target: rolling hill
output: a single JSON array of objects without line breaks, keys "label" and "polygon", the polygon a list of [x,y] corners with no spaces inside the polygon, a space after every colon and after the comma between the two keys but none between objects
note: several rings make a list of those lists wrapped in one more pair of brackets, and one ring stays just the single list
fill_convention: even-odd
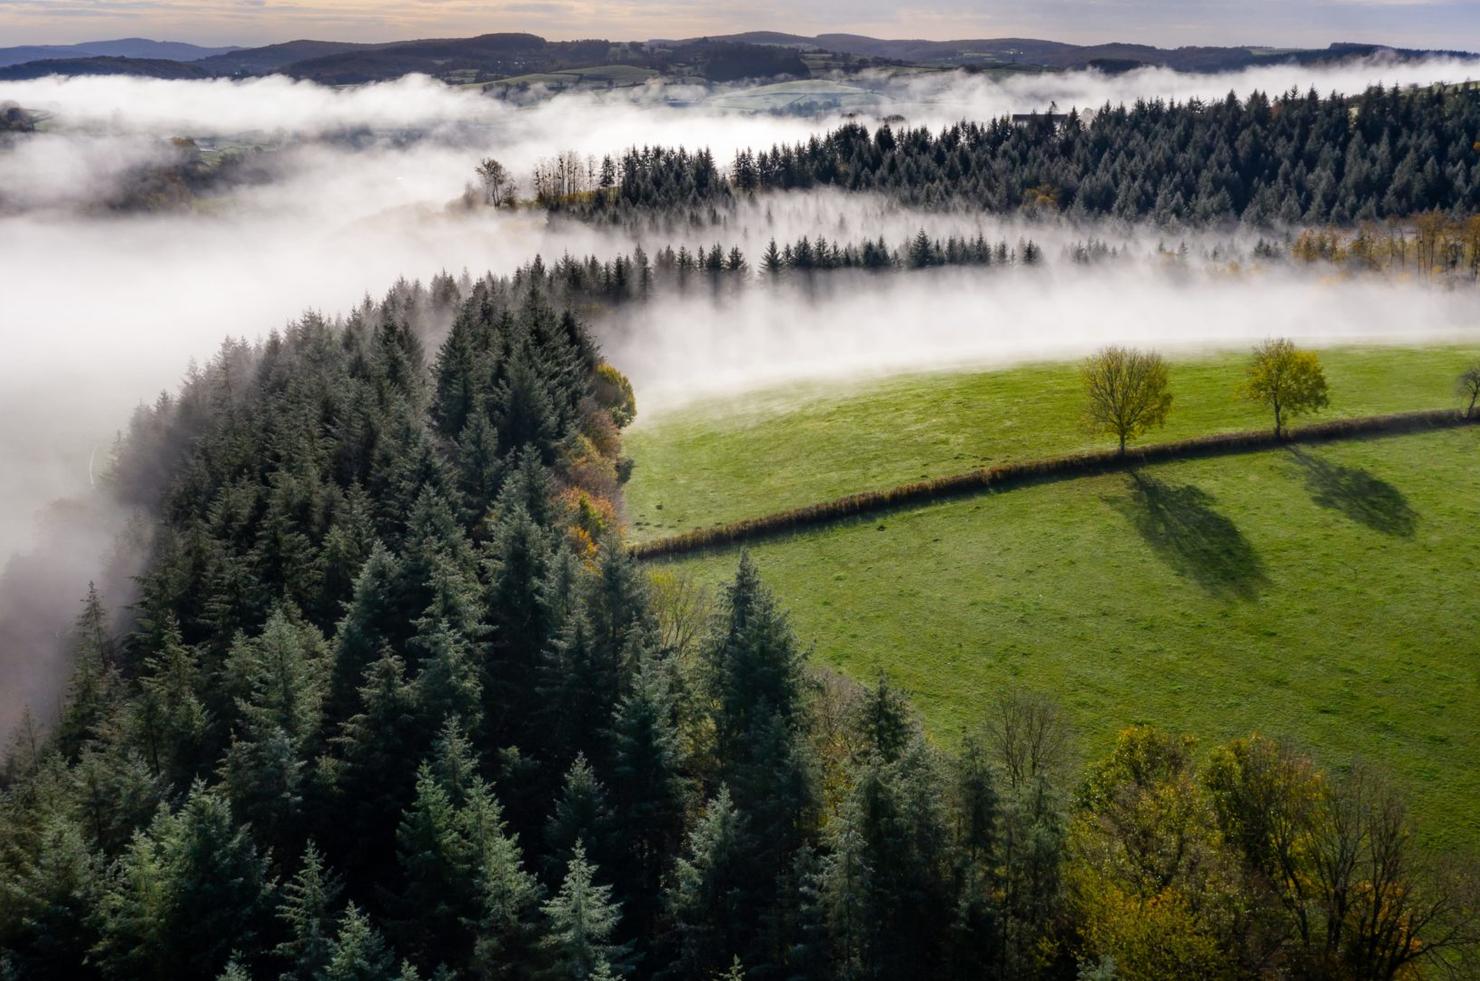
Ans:
[{"label": "rolling hill", "polygon": [[63,45],[32,45],[0,48],[0,68],[44,60],[112,57],[164,61],[194,61],[239,50],[234,47],[204,47],[187,43],[136,38],[123,39]]},{"label": "rolling hill", "polygon": [[1028,38],[966,39],[941,41],[880,39],[862,35],[833,33],[810,37],[772,32],[749,32],[712,39],[820,50],[914,64],[952,67],[1018,65],[1052,69],[1099,67],[1109,70],[1146,66],[1167,67],[1182,71],[1217,72],[1275,63],[1311,63],[1377,55],[1400,59],[1446,54],[1464,57],[1467,53],[1395,48],[1376,44],[1335,43],[1324,49],[1275,49],[1247,46],[1229,47],[1193,46],[1170,49],[1125,42],[1083,45]]},{"label": "rolling hill", "polygon": [[1337,43],[1326,48],[1297,50],[1254,47],[1190,47],[1167,49],[1132,43],[1081,45],[1029,38],[964,39],[944,41],[884,39],[841,33],[807,36],[761,31],[721,36],[624,42],[599,39],[555,42],[530,34],[497,33],[468,38],[421,39],[377,44],[300,40],[248,49],[208,49],[174,43],[133,40],[70,46],[0,49],[0,79],[32,78],[55,74],[124,74],[174,78],[283,74],[328,84],[351,84],[391,79],[418,72],[462,84],[612,65],[629,65],[673,76],[723,82],[749,78],[809,78],[815,70],[834,74],[881,66],[919,66],[940,68],[1061,70],[1092,68],[1117,71],[1156,65],[1182,71],[1217,72],[1275,63],[1313,63],[1373,56],[1402,59],[1442,54],[1474,58],[1467,53],[1394,48],[1380,45]]},{"label": "rolling hill", "polygon": [[747,78],[808,77],[812,71],[796,50],[778,46],[703,39],[665,43],[634,43],[591,40],[552,42],[532,34],[499,33],[467,38],[427,39],[385,44],[356,44],[303,40],[253,49],[235,50],[188,62],[94,56],[44,59],[0,68],[0,79],[23,79],[62,74],[120,74],[170,78],[236,77],[279,73],[324,84],[353,84],[388,80],[416,73],[462,83],[495,81],[505,78],[604,66],[624,65],[681,77],[698,77],[718,82]]},{"label": "rolling hill", "polygon": [[192,63],[160,59],[148,59],[117,57],[84,57],[41,60],[0,68],[0,80],[20,81],[53,76],[132,76],[162,79],[192,79],[209,78],[211,74]]}]

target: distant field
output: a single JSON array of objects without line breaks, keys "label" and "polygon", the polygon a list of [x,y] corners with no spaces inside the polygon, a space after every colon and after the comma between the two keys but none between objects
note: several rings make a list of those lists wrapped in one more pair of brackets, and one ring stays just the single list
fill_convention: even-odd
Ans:
[{"label": "distant field", "polygon": [[546,73],[536,73],[504,78],[488,84],[496,86],[511,86],[521,84],[541,84],[553,86],[601,85],[627,86],[640,84],[659,75],[656,70],[628,65],[603,65],[568,69]]},{"label": "distant field", "polygon": [[[1330,768],[1362,756],[1391,769],[1407,791],[1426,842],[1480,850],[1480,551],[1474,546],[1480,523],[1480,432],[1473,428],[1180,463],[934,505],[761,544],[750,550],[816,657],[866,681],[882,669],[911,695],[935,735],[948,743],[979,718],[1004,684],[1019,683],[1053,693],[1073,715],[1085,753],[1102,755],[1121,726],[1145,721],[1196,734],[1207,744],[1255,730],[1294,739]],[[1069,382],[1065,369],[1044,367],[998,375],[891,382],[876,396],[732,428],[711,421],[716,445],[700,448],[697,420],[665,444],[660,426],[635,439],[645,505],[678,501],[691,522],[830,492],[1031,452],[1076,445],[1065,416],[1046,393],[1009,412],[1013,399]],[[1328,357],[1340,407],[1353,412],[1443,403],[1458,352],[1384,352],[1390,373],[1367,351]],[[1251,421],[1214,405],[1227,364],[1181,366],[1185,416],[1178,433]],[[673,563],[714,584],[734,573],[734,551]],[[736,471],[729,496],[717,475],[672,469],[687,461]],[[899,439],[874,429],[900,419]]]},{"label": "distant field", "polygon": [[718,108],[757,111],[779,111],[802,104],[828,105],[841,109],[862,109],[877,106],[880,100],[879,94],[863,86],[840,81],[817,79],[791,81],[751,87],[734,91],[727,91],[709,100],[707,104]]},{"label": "distant field", "polygon": [[[965,374],[925,374],[843,386],[805,386],[640,419],[626,443],[636,466],[626,492],[631,538],[640,541],[853,493],[1005,462],[1051,455],[1109,443],[1089,438],[1080,427],[1081,397],[1076,365],[1062,363]],[[1480,347],[1334,349],[1322,352],[1332,390],[1332,406],[1323,418],[1450,406],[1455,375],[1480,356]],[[1244,363],[1241,355],[1173,363],[1172,380],[1175,400],[1169,426],[1150,438],[1167,439],[1265,425],[1262,413],[1232,397]]]}]

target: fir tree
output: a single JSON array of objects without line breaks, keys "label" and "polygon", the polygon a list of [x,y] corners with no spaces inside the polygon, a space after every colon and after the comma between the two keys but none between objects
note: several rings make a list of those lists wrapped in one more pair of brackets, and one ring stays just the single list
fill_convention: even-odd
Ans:
[{"label": "fir tree", "polygon": [[275,948],[275,953],[288,963],[287,977],[303,981],[316,981],[327,967],[334,953],[335,924],[339,918],[338,907],[342,884],[327,867],[315,845],[310,841],[305,848],[299,870],[282,888],[282,899],[276,914],[287,930],[288,937]]},{"label": "fir tree", "polygon": [[613,943],[611,939],[621,918],[620,906],[611,899],[611,886],[597,884],[594,879],[598,870],[587,861],[584,846],[578,842],[572,852],[565,877],[558,892],[541,907],[549,923],[543,945],[551,957],[548,978],[572,981],[587,981],[603,975],[612,978],[627,976],[627,946]]}]

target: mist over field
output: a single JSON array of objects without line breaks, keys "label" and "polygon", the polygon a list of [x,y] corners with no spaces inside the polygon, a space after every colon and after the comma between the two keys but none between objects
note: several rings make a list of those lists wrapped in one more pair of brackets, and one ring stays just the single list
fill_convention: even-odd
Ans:
[{"label": "mist over field", "polygon": [[[720,227],[643,234],[547,218],[541,211],[466,210],[456,205],[480,158],[494,155],[522,180],[541,159],[569,149],[597,156],[644,144],[710,148],[723,169],[737,149],[801,140],[837,126],[840,115],[802,116],[728,111],[724,99],[740,94],[659,86],[511,103],[418,77],[340,90],[274,77],[247,81],[168,81],[122,78],[56,78],[0,84],[0,100],[46,114],[45,131],[0,142],[0,328],[6,343],[0,386],[0,568],[37,545],[53,555],[55,539],[36,535],[36,518],[59,499],[85,497],[132,407],[176,386],[191,361],[207,361],[225,336],[255,339],[311,310],[337,316],[402,277],[425,280],[443,270],[506,273],[537,254],[611,256],[637,247],[739,245],[753,266],[767,243],[821,233],[844,244],[882,238],[895,248],[918,232],[1039,242],[1046,255],[1043,269],[942,270],[872,279],[847,273],[814,285],[755,286],[736,295],[670,297],[594,325],[609,357],[634,379],[640,411],[788,381],[1078,356],[1110,340],[1179,349],[1239,346],[1274,333],[1313,343],[1414,341],[1465,336],[1480,319],[1478,296],[1413,282],[1347,281],[1327,275],[1230,271],[1229,256],[1249,251],[1251,234],[1037,223],[966,213],[917,213],[874,197],[827,192],[768,196],[740,206]],[[899,114],[915,126],[1059,107],[1087,109],[1144,98],[1210,99],[1292,89],[1355,92],[1369,85],[1465,80],[1473,66],[1434,60],[1348,64],[1328,69],[1281,67],[1202,77],[1149,68],[1114,76],[1085,72],[993,79],[947,72],[883,81],[867,90],[864,118]],[[139,169],[179,159],[177,139],[266,150],[261,174],[177,210],[142,213],[111,211],[104,205]],[[68,619],[124,518],[103,509],[59,562],[23,566],[58,599],[24,635],[44,635]],[[15,723],[18,693],[33,701],[48,685],[21,673],[15,642],[0,652],[0,732]],[[1069,245],[1094,237],[1127,250],[1124,259],[1095,269],[1075,266],[1063,255]],[[0,621],[27,605],[14,600],[18,565],[0,583]],[[1193,246],[1185,262],[1171,262],[1156,246],[1186,240]]]},{"label": "mist over field", "polygon": [[730,396],[763,387],[812,380],[880,377],[904,371],[1003,366],[1037,360],[1078,359],[1107,344],[1130,344],[1182,356],[1244,348],[1272,336],[1284,336],[1308,346],[1464,341],[1480,338],[1480,297],[1471,291],[1441,291],[1421,283],[1319,282],[1310,277],[1271,272],[1232,274],[1202,268],[1168,269],[1141,264],[1088,270],[1065,266],[983,272],[951,269],[924,270],[896,282],[881,282],[865,273],[839,273],[813,285],[791,283],[748,291],[736,298],[695,296],[663,300],[620,318],[607,337],[606,350],[615,363],[628,366],[643,409],[650,416],[705,397]]}]

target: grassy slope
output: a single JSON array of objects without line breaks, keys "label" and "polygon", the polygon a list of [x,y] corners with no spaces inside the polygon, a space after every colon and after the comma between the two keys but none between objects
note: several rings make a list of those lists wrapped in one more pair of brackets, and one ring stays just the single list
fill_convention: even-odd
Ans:
[{"label": "grassy slope", "polygon": [[[801,389],[749,399],[744,405],[714,404],[639,422],[626,444],[637,465],[626,493],[632,538],[639,541],[862,491],[1012,460],[1045,456],[1108,443],[1086,436],[1079,424],[1081,401],[1076,365],[1053,364],[982,373],[906,376],[864,386]],[[1480,350],[1441,347],[1422,349],[1350,349],[1322,352],[1333,392],[1333,417],[1453,405],[1452,380]],[[1173,364],[1174,405],[1169,427],[1151,438],[1168,439],[1266,424],[1261,412],[1232,398],[1244,358],[1225,356]]]},{"label": "grassy slope", "polygon": [[[1470,429],[1328,445],[1301,455],[1280,451],[1151,467],[1140,475],[1091,478],[933,506],[756,546],[752,552],[817,656],[864,680],[882,668],[909,692],[933,731],[948,740],[973,723],[1000,685],[1019,682],[1055,693],[1073,714],[1086,753],[1103,754],[1118,727],[1144,720],[1220,741],[1255,729],[1295,739],[1331,767],[1360,755],[1390,767],[1407,790],[1427,841],[1480,849],[1480,592],[1480,554],[1474,547],[1480,503],[1473,491],[1480,431]],[[904,444],[954,468],[976,458],[954,456],[961,434],[942,442],[918,433]],[[715,583],[732,572],[735,554],[692,559],[683,564]],[[1356,355],[1332,374],[1345,383],[1372,374],[1372,361]],[[955,404],[974,388],[961,379],[937,409]],[[823,487],[822,474],[811,474],[791,487]],[[1035,369],[1022,379],[1060,377],[1053,369]],[[1378,392],[1371,408],[1395,408]]]}]

